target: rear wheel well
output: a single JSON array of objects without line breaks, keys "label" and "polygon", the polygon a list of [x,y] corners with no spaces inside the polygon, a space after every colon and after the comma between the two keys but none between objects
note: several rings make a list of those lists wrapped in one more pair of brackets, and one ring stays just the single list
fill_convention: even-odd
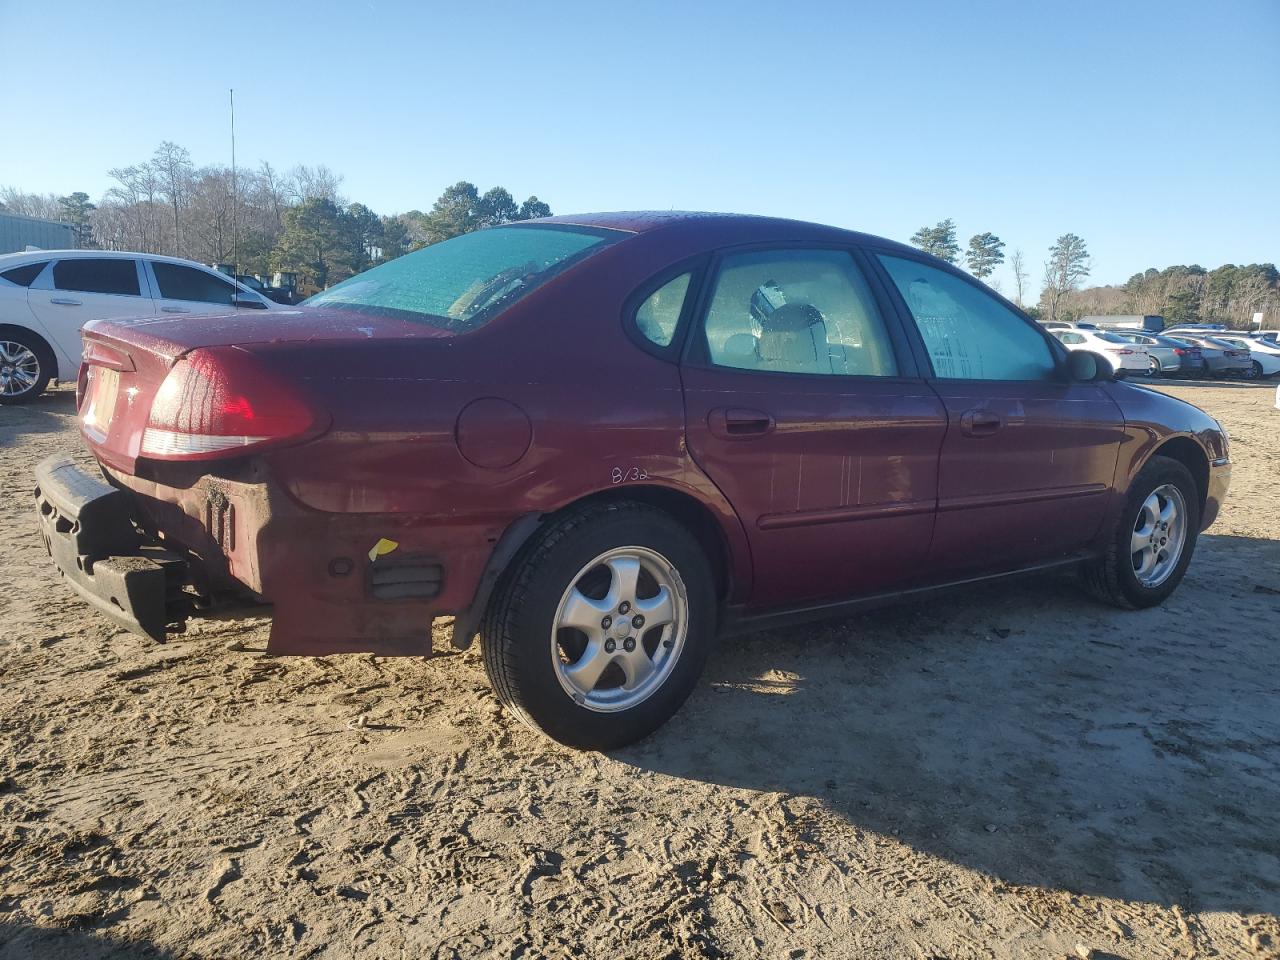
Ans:
[{"label": "rear wheel well", "polygon": [[1209,476],[1209,460],[1204,451],[1196,441],[1186,437],[1176,437],[1167,441],[1154,451],[1153,456],[1163,456],[1180,462],[1187,468],[1196,484],[1202,515],[1207,499]]},{"label": "rear wheel well", "polygon": [[587,505],[613,501],[630,501],[648,504],[662,510],[687,527],[694,535],[702,547],[715,576],[716,599],[723,603],[729,595],[731,571],[729,548],[720,524],[710,510],[698,500],[690,495],[663,487],[642,485],[627,485],[593,494],[573,502],[555,512],[560,513],[574,510]]}]

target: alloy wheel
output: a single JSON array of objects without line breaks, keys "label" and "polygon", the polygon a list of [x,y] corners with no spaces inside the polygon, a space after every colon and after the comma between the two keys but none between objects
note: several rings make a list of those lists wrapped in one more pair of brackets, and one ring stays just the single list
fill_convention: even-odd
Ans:
[{"label": "alloy wheel", "polygon": [[1187,537],[1186,506],[1181,490],[1173,484],[1162,484],[1150,493],[1139,509],[1131,537],[1131,559],[1134,573],[1142,587],[1157,588],[1172,574],[1182,554]]},{"label": "alloy wheel", "polygon": [[11,397],[20,396],[33,388],[40,378],[40,363],[36,355],[26,345],[14,341],[0,340],[0,395]]},{"label": "alloy wheel", "polygon": [[551,633],[550,652],[558,680],[567,694],[579,705],[597,712],[617,712],[635,707],[656,692],[668,679],[684,647],[688,625],[688,600],[684,582],[675,567],[659,553],[641,546],[625,546],[606,551],[581,568],[560,598]]}]

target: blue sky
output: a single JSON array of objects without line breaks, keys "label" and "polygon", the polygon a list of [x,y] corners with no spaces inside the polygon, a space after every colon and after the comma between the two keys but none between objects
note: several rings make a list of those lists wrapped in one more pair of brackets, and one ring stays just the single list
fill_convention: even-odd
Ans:
[{"label": "blue sky", "polygon": [[[518,200],[534,192],[560,213],[610,209],[683,208],[763,213],[822,221],[904,240],[919,226],[953,216],[962,239],[988,229],[1025,252],[1037,291],[1047,246],[1061,233],[1075,231],[1088,241],[1096,282],[1120,282],[1144,266],[1280,261],[1280,0],[1053,2],[754,2],[392,2],[211,4],[0,0],[0,59],[10,92],[0,156],[0,184],[41,192],[84,190],[96,199],[110,184],[106,169],[144,160],[164,138],[188,146],[197,164],[229,161],[227,90],[236,89],[238,161],[326,164],[344,176],[343,192],[383,213],[429,207],[444,186],[461,179],[509,188]],[[1005,269],[995,275],[1007,294],[1012,286]]]}]

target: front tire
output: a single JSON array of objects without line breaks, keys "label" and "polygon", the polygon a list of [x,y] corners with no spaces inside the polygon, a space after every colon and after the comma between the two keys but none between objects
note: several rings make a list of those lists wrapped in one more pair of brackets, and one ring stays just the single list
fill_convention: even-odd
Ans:
[{"label": "front tire", "polygon": [[498,697],[521,721],[569,747],[600,750],[615,749],[646,737],[675,714],[696,685],[710,651],[715,631],[716,599],[712,569],[696,539],[667,513],[643,503],[613,502],[576,509],[551,521],[522,549],[500,581],[480,629],[485,670]]},{"label": "front tire", "polygon": [[1083,581],[1090,592],[1103,601],[1125,608],[1147,608],[1161,603],[1178,587],[1190,562],[1199,532],[1200,510],[1199,492],[1189,470],[1179,461],[1156,455],[1138,474],[1131,486],[1124,506],[1103,556],[1086,563],[1082,570]]},{"label": "front tire", "polygon": [[0,333],[0,404],[19,404],[29,402],[43,393],[53,375],[54,360],[47,347],[38,337],[23,330]]}]

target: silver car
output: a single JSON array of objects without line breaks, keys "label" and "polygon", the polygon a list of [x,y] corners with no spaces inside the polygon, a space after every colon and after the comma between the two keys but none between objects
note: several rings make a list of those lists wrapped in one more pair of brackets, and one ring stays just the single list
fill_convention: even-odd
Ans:
[{"label": "silver car", "polygon": [[1233,345],[1209,336],[1197,336],[1185,334],[1176,334],[1168,338],[1190,346],[1198,347],[1207,364],[1205,376],[1210,378],[1230,375],[1245,376],[1252,371],[1252,362],[1248,351],[1239,349]]},{"label": "silver car", "polygon": [[1172,375],[1182,372],[1183,357],[1178,351],[1187,349],[1183,344],[1165,338],[1147,334],[1116,329],[1111,332],[1130,343],[1141,345],[1147,348],[1149,359],[1148,375],[1153,376]]}]

